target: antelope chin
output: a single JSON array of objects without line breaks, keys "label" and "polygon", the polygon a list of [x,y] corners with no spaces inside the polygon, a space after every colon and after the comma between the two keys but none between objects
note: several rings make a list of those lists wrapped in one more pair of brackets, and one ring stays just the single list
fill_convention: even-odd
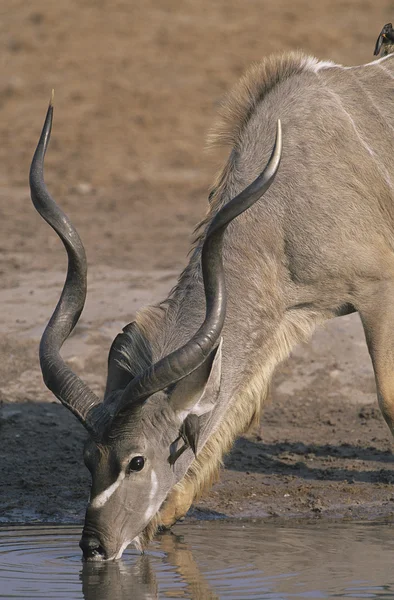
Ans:
[{"label": "antelope chin", "polygon": [[125,549],[126,549],[128,545],[132,543],[132,542],[136,540],[130,540],[128,541],[123,543],[120,548],[118,552],[110,558],[106,560],[117,560],[121,558]]},{"label": "antelope chin", "polygon": [[136,549],[142,554],[143,554],[144,550],[143,545],[141,540],[140,535],[136,536],[130,543],[134,543]]}]

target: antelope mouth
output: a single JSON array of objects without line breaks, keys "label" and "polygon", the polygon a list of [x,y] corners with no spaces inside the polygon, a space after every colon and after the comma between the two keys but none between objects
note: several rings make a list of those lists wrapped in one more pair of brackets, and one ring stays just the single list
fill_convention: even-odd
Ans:
[{"label": "antelope mouth", "polygon": [[87,562],[96,562],[103,561],[107,560],[107,555],[105,550],[97,538],[94,536],[83,535],[80,541],[79,545],[83,553],[83,560]]},{"label": "antelope mouth", "polygon": [[105,553],[104,549],[100,546],[98,548],[89,550],[85,553],[83,555],[83,560],[87,562],[100,562],[108,560]]}]

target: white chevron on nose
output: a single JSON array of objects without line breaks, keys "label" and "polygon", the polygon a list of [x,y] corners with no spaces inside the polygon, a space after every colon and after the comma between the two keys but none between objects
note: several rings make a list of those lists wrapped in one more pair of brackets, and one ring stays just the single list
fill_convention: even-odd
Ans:
[{"label": "white chevron on nose", "polygon": [[94,498],[90,503],[91,507],[96,508],[101,508],[108,500],[113,494],[119,486],[123,480],[125,476],[124,472],[121,472],[116,481],[103,491]]}]

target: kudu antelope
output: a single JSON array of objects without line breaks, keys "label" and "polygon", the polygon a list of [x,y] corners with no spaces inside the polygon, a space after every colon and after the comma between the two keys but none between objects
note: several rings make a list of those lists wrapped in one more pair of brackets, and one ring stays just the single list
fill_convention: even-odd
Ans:
[{"label": "kudu antelope", "polygon": [[[118,559],[129,542],[143,548],[161,521],[168,526],[187,511],[194,499],[210,486],[217,475],[223,454],[229,450],[235,438],[258,419],[274,368],[296,343],[309,337],[317,325],[333,317],[359,311],[375,370],[380,406],[390,428],[394,432],[394,346],[392,331],[394,324],[394,192],[394,59],[390,56],[360,67],[344,67],[295,53],[267,59],[250,70],[230,94],[223,108],[222,119],[212,134],[213,142],[231,144],[230,156],[212,188],[209,213],[202,223],[191,260],[168,298],[156,307],[143,309],[114,341],[109,354],[107,384],[103,403],[64,362],[58,352],[80,317],[86,295],[86,262],[82,244],[72,224],[52,200],[43,181],[43,162],[51,130],[52,106],[49,110],[31,168],[30,181],[34,206],[61,237],[68,253],[69,264],[66,282],[58,304],[41,340],[40,357],[45,384],[77,417],[91,434],[85,449],[85,461],[93,479],[81,542],[84,557],[89,560]],[[283,126],[283,155],[280,167],[281,133],[278,118]],[[269,160],[276,129],[276,142]]]}]

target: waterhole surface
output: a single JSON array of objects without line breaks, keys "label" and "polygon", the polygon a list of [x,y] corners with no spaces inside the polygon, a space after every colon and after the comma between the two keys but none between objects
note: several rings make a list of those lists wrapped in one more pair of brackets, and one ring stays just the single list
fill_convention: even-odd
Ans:
[{"label": "waterhole surface", "polygon": [[390,524],[355,524],[287,526],[263,523],[203,522],[205,523],[177,525],[173,534],[161,535],[144,556],[132,549],[126,551],[121,562],[82,564],[78,545],[80,528],[53,526],[6,527],[0,529],[0,599],[89,599],[93,600],[184,599],[203,600],[226,599],[238,600],[261,599],[284,599],[365,598],[394,599],[394,526]]}]

